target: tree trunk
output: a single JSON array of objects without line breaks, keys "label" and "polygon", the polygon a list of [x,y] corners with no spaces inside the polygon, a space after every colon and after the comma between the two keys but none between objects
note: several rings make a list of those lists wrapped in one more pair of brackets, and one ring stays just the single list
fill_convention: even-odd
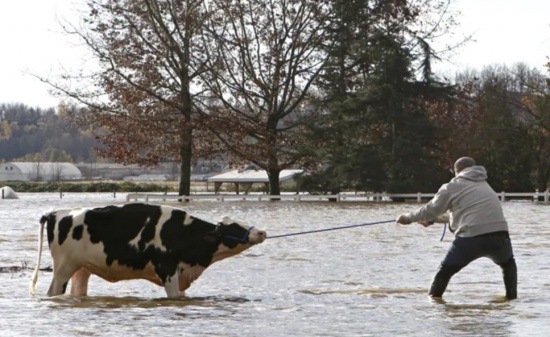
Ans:
[{"label": "tree trunk", "polygon": [[269,194],[272,195],[280,195],[280,184],[279,180],[280,176],[280,171],[282,170],[276,169],[271,169],[266,173],[268,173],[269,183]]},{"label": "tree trunk", "polygon": [[[181,90],[182,108],[181,113],[184,119],[181,134],[180,161],[181,165],[180,172],[179,195],[182,196],[189,196],[191,189],[191,167],[193,151],[193,127],[191,122],[192,120],[192,107],[191,96],[189,91],[190,83],[187,68],[183,65],[184,72],[182,75],[182,83],[186,84]],[[187,199],[181,200],[179,201],[188,201]],[[187,47],[190,44],[186,44]]]},{"label": "tree trunk", "polygon": [[190,195],[191,185],[191,173],[192,151],[192,129],[187,125],[181,135],[182,139],[180,151],[180,159],[181,167],[180,171],[179,194],[180,196],[184,195],[186,196]]},{"label": "tree trunk", "polygon": [[548,185],[547,184],[549,180],[549,173],[547,168],[539,166],[538,170],[537,171],[537,187],[540,193],[546,191]]}]

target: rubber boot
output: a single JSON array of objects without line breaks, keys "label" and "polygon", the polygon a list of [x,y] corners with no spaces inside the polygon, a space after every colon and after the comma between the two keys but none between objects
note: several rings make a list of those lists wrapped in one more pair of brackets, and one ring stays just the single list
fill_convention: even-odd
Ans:
[{"label": "rubber boot", "polygon": [[436,275],[433,280],[430,287],[429,292],[429,296],[436,298],[441,298],[446,289],[450,279],[448,279],[438,278]]},{"label": "rubber boot", "polygon": [[506,291],[506,297],[509,301],[517,298],[517,266],[514,258],[512,256],[505,264],[501,265],[504,283]]},{"label": "rubber boot", "polygon": [[445,291],[452,276],[458,272],[462,267],[454,267],[441,264],[439,269],[434,278],[430,287],[429,296],[436,298],[440,298]]}]

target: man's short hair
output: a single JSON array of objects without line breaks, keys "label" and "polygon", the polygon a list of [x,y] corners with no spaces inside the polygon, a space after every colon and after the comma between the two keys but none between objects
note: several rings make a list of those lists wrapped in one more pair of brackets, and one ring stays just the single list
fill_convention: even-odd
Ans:
[{"label": "man's short hair", "polygon": [[455,174],[459,173],[460,172],[466,168],[471,167],[476,165],[476,163],[474,159],[470,157],[461,157],[455,162],[454,167]]}]

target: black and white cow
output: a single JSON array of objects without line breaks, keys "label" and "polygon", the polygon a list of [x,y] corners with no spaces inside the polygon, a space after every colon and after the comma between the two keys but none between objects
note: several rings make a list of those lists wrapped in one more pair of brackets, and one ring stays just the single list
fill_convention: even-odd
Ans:
[{"label": "black and white cow", "polygon": [[47,294],[51,296],[64,294],[69,280],[71,278],[71,295],[80,296],[87,295],[88,281],[91,273],[111,282],[134,279],[145,279],[165,288],[168,297],[182,296],[191,283],[198,278],[205,269],[213,263],[237,254],[266,239],[266,233],[253,227],[249,227],[226,218],[216,225],[191,216],[181,209],[165,206],[136,203],[121,206],[111,206],[90,209],[84,208],[57,210],[46,214],[40,219],[39,250],[36,269],[33,274],[30,292],[34,294],[40,264],[43,242],[43,232],[46,224],[48,241],[53,261],[53,278]]}]

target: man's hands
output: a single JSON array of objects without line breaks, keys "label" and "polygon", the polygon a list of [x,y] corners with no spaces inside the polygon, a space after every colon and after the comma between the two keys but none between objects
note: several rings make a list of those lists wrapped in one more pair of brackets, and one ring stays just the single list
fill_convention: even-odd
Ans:
[{"label": "man's hands", "polygon": [[427,221],[422,221],[418,223],[425,227],[429,227],[432,223],[433,225],[433,222]]},{"label": "man's hands", "polygon": [[[409,215],[402,214],[401,216],[400,214],[396,220],[396,222],[403,225],[407,225],[412,223],[412,222],[408,216]],[[418,223],[425,227],[427,227],[433,224],[433,221],[420,221]]]},{"label": "man's hands", "polygon": [[411,223],[411,221],[407,215],[403,214],[401,216],[400,214],[396,220],[396,222],[403,225],[407,225]]}]

